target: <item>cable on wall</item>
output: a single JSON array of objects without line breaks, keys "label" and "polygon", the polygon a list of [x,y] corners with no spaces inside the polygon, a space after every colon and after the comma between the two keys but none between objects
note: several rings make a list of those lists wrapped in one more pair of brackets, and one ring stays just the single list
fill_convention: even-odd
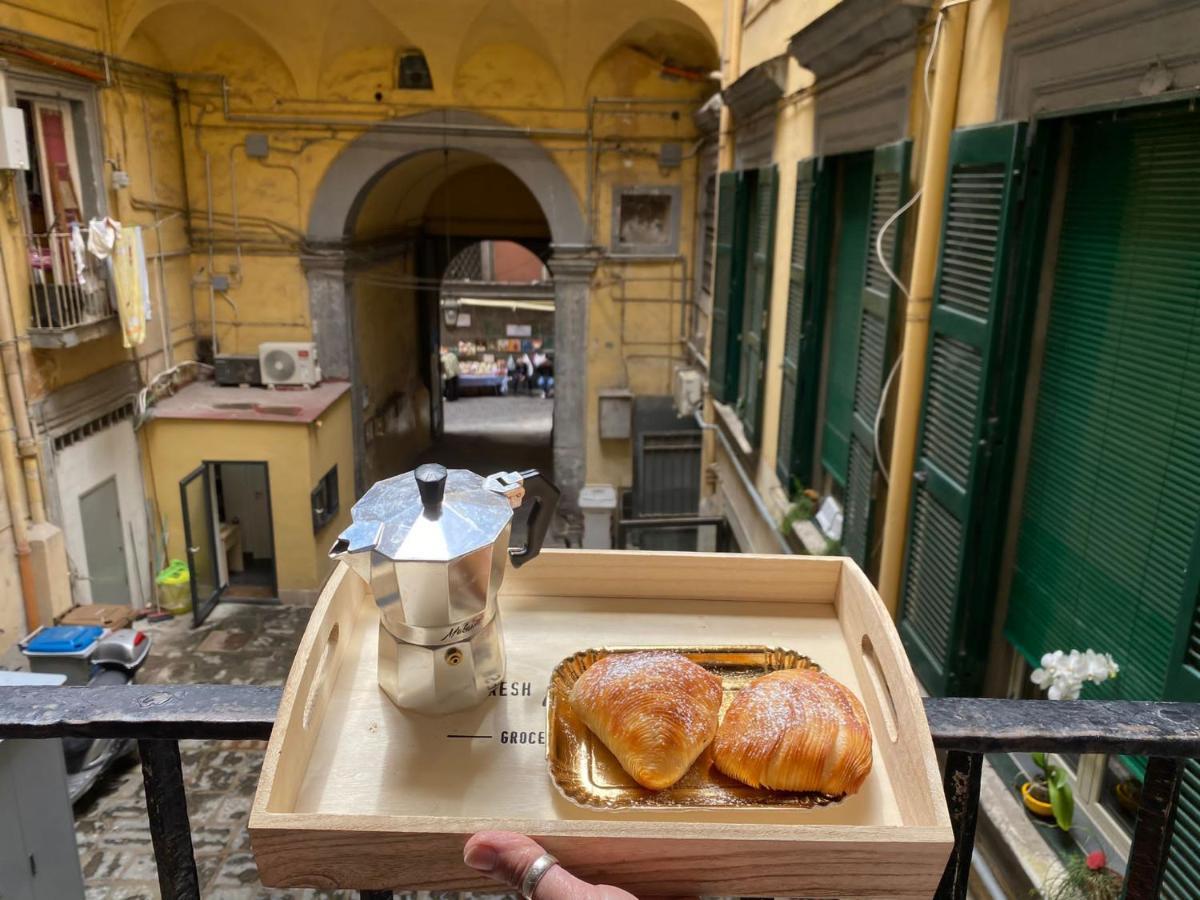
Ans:
[{"label": "cable on wall", "polygon": [[[895,211],[881,226],[876,238],[874,247],[877,259],[885,273],[907,300],[911,297],[907,288],[890,266],[883,251],[883,240],[889,228],[917,202],[923,194],[923,184],[905,204]],[[903,359],[903,351],[897,357],[883,385],[873,423],[873,438],[875,462],[883,478],[885,485],[890,484],[890,477],[880,448],[880,427],[890,390]],[[971,0],[947,0],[938,10],[930,46],[924,63],[922,85],[927,115],[932,108],[930,82],[930,75],[940,37],[944,15],[951,7],[971,2]]]}]

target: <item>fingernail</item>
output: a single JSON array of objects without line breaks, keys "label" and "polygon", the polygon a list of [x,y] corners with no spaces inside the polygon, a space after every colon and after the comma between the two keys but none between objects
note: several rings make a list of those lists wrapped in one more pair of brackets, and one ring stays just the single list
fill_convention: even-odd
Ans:
[{"label": "fingernail", "polygon": [[478,871],[486,873],[490,872],[495,868],[498,858],[496,850],[490,846],[483,844],[476,844],[466,848],[464,854],[464,862],[470,867]]}]

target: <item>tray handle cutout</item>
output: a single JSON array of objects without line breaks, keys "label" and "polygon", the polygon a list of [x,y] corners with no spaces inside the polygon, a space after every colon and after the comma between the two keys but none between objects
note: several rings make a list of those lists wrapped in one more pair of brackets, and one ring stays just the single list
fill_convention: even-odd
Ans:
[{"label": "tray handle cutout", "polygon": [[331,688],[332,678],[328,677],[332,668],[332,662],[337,650],[340,630],[339,623],[335,621],[327,635],[320,656],[308,685],[307,695],[304,700],[301,725],[304,730],[308,730],[318,699],[324,700]]},{"label": "tray handle cutout", "polygon": [[889,739],[894,743],[898,738],[898,718],[895,701],[869,635],[863,634],[861,641],[862,659],[873,691],[880,708]]}]

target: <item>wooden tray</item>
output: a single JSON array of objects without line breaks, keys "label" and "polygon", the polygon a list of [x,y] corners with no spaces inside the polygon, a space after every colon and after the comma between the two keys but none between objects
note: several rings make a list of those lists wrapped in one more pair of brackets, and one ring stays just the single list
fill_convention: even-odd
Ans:
[{"label": "wooden tray", "polygon": [[[507,679],[485,705],[465,713],[435,719],[404,713],[387,701],[376,682],[377,613],[367,586],[343,565],[335,570],[316,605],[285,688],[249,821],[252,845],[264,885],[365,889],[492,889],[496,885],[462,864],[462,845],[478,829],[505,829],[533,835],[581,878],[619,885],[638,895],[702,895],[930,897],[944,868],[953,841],[936,762],[914,676],[883,604],[851,560],[809,557],[566,551],[545,551],[532,563],[508,573],[499,597],[508,653]],[[708,645],[779,645],[809,656],[863,699],[875,736],[874,768],[861,792],[839,803],[810,809],[590,810],[569,803],[555,788],[547,772],[545,695],[551,672],[563,658],[591,646]]]}]

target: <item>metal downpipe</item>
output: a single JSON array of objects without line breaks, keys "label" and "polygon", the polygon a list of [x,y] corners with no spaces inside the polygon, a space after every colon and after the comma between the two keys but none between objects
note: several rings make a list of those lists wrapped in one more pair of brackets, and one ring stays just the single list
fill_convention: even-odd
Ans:
[{"label": "metal downpipe", "polygon": [[937,53],[921,181],[923,191],[915,235],[909,295],[906,306],[901,363],[890,464],[890,486],[884,524],[879,583],[880,594],[891,615],[897,616],[907,541],[908,519],[924,381],[932,299],[942,224],[950,139],[954,128],[965,41],[967,3],[951,1],[939,13],[944,19]]}]

